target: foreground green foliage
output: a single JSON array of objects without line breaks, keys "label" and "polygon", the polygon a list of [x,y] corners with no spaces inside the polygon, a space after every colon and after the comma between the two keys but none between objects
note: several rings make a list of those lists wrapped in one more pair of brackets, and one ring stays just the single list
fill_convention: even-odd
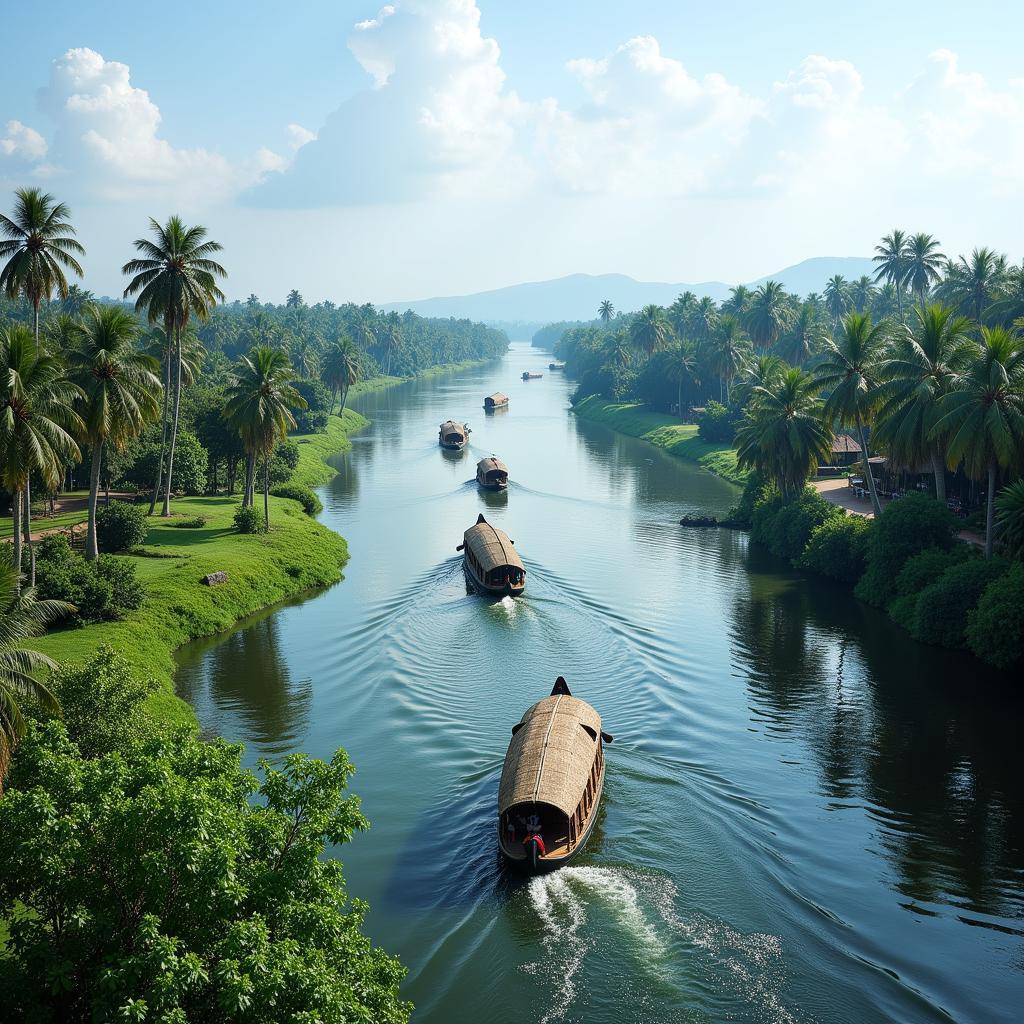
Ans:
[{"label": "foreground green foliage", "polygon": [[840,582],[855,584],[866,570],[868,545],[873,523],[865,517],[840,515],[826,518],[812,530],[808,542],[797,560],[799,566]]},{"label": "foreground green foliage", "polygon": [[808,489],[795,500],[786,503],[778,493],[756,505],[753,513],[751,535],[752,539],[766,545],[773,554],[796,563],[802,556],[816,530],[827,524],[845,519],[843,510],[827,502],[813,490]]},{"label": "foreground green foliage", "polygon": [[96,527],[98,539],[103,550],[113,552],[123,551],[138,546],[144,541],[148,528],[147,517],[143,508],[120,501],[114,501],[96,511]]},{"label": "foreground green foliage", "polygon": [[1024,660],[1024,564],[1015,561],[1006,573],[989,585],[980,598],[976,608],[969,612],[965,636],[969,648],[978,656],[1001,668],[1009,668]]},{"label": "foreground green foliage", "polygon": [[0,964],[0,1000],[10,1021],[248,1022],[404,1022],[411,1008],[397,997],[402,968],[361,934],[366,905],[348,897],[339,861],[322,857],[328,845],[346,843],[367,824],[354,797],[343,795],[354,768],[340,749],[328,763],[292,754],[278,771],[261,762],[262,781],[240,767],[240,747],[200,741],[183,731],[130,741],[86,759],[59,722],[31,728],[20,749],[0,811],[0,917],[7,918],[10,932]]},{"label": "foreground green foliage", "polygon": [[974,609],[987,587],[1006,572],[1007,564],[1001,561],[974,557],[946,569],[941,576],[922,590],[917,600],[911,632],[914,637],[922,642],[954,648],[966,646],[965,633],[969,612]]}]

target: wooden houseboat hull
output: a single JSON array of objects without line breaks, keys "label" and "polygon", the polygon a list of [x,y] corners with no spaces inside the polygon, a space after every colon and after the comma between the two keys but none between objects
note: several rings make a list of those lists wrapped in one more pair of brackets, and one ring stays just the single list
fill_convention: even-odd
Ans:
[{"label": "wooden houseboat hull", "polygon": [[482,581],[476,574],[469,563],[464,558],[464,569],[468,580],[478,592],[490,596],[501,598],[506,597],[519,597],[525,590],[525,583],[517,587],[509,583],[496,586]]}]

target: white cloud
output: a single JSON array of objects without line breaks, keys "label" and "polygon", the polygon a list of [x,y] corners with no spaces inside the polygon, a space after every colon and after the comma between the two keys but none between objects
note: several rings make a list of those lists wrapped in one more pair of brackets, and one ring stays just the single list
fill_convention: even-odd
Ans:
[{"label": "white cloud", "polygon": [[300,149],[305,145],[317,139],[317,133],[306,128],[298,124],[291,123],[287,125],[287,131],[289,139],[289,148],[294,152]]},{"label": "white cloud", "polygon": [[42,135],[30,127],[17,120],[12,119],[7,121],[4,135],[0,136],[0,156],[21,162],[31,163],[42,160],[47,154],[47,144]]}]

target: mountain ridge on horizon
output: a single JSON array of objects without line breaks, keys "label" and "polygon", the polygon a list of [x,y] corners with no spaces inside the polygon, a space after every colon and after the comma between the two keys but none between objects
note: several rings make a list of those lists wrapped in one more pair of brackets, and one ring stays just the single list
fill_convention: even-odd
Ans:
[{"label": "mountain ridge on horizon", "polygon": [[[599,302],[609,298],[617,310],[632,311],[650,303],[668,305],[681,291],[690,290],[699,296],[708,295],[718,301],[727,297],[732,286],[718,280],[699,283],[646,282],[618,273],[594,275],[578,273],[547,280],[526,282],[464,295],[441,296],[403,302],[382,303],[377,307],[384,311],[412,311],[422,316],[467,318],[487,322],[529,322],[538,323],[594,319]],[[755,287],[769,280],[779,280],[787,290],[803,296],[813,291],[821,291],[829,278],[838,273],[851,280],[875,270],[870,257],[813,257],[752,281],[740,282],[748,287]]]}]

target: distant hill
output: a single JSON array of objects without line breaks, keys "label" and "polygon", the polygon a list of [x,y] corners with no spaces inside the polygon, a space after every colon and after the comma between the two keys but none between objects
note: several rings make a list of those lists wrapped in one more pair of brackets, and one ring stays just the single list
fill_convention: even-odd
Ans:
[{"label": "distant hill", "polygon": [[[690,290],[699,296],[708,295],[719,301],[727,297],[731,286],[723,282],[681,283],[641,282],[622,274],[589,275],[575,274],[563,278],[525,283],[467,295],[430,298],[412,301],[384,303],[379,307],[385,311],[410,309],[421,316],[466,318],[487,322],[546,322],[594,318],[599,302],[609,298],[617,310],[632,311],[651,303],[668,306],[681,291]],[[859,257],[817,257],[746,284],[755,286],[769,279],[780,280],[787,290],[803,295],[813,291],[822,291],[828,278],[838,273],[851,280],[872,271],[871,259]]]}]

